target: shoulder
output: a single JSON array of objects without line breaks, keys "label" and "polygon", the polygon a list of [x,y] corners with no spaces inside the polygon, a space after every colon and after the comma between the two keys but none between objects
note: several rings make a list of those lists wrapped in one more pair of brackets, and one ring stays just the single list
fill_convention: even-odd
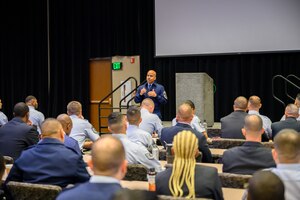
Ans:
[{"label": "shoulder", "polygon": [[77,195],[82,195],[82,194],[87,192],[89,189],[91,183],[87,182],[86,183],[78,184],[72,187],[73,188],[68,188],[62,191],[57,198],[57,200],[60,200],[76,198]]}]

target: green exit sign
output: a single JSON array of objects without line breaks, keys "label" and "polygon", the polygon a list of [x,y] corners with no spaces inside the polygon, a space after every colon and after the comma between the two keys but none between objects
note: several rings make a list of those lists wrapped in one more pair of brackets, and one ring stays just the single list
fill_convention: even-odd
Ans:
[{"label": "green exit sign", "polygon": [[112,69],[115,70],[121,70],[122,68],[122,62],[115,62],[113,63],[112,64]]}]

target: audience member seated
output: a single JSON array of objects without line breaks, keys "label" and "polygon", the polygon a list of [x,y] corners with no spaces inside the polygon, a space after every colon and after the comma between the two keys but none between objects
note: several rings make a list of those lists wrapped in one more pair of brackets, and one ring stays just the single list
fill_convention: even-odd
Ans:
[{"label": "audience member seated", "polygon": [[15,105],[13,110],[14,118],[0,128],[0,153],[3,155],[12,157],[15,160],[20,156],[22,151],[28,147],[35,144],[39,142],[39,135],[35,126],[27,125],[29,118],[29,108],[25,103],[21,102]]},{"label": "audience member seated", "polygon": [[30,113],[29,120],[33,123],[31,124],[37,126],[37,129],[40,135],[41,131],[41,125],[45,118],[43,113],[37,110],[38,106],[38,103],[36,97],[30,95],[26,97],[25,102],[28,107],[29,107]]},{"label": "audience member seated", "polygon": [[138,143],[143,145],[147,148],[151,146],[153,142],[152,139],[152,135],[151,135],[147,132],[139,128],[139,124],[140,124],[142,120],[141,115],[140,109],[136,106],[131,106],[127,111],[127,119],[129,124],[127,128],[126,132],[128,139],[132,141],[133,142]]},{"label": "audience member seated", "polygon": [[102,137],[97,141],[94,144],[92,148],[92,156],[93,170],[94,174],[88,182],[78,185],[61,193],[56,200],[68,200],[72,199],[81,200],[89,199],[90,200],[110,200],[115,192],[121,189],[120,180],[122,180],[126,173],[127,169],[127,162],[125,159],[125,151],[123,146],[120,140],[116,138],[108,135]]},{"label": "audience member seated", "polygon": [[148,168],[148,169],[153,168],[157,169],[155,170],[157,171],[161,171],[161,166],[159,161],[155,159],[153,155],[147,150],[145,146],[141,145],[142,144],[135,143],[129,140],[126,135],[127,124],[125,116],[118,112],[114,112],[109,115],[108,120],[108,128],[114,137],[119,138],[124,146],[126,155],[126,159],[128,162],[128,164],[142,164]]},{"label": "audience member seated", "polygon": [[[298,93],[295,99],[295,100],[294,104],[299,108],[299,113],[298,111],[299,116],[298,116],[297,120],[300,121],[300,93]],[[280,121],[284,121],[286,118],[286,117],[284,114]]]},{"label": "audience member seated", "polygon": [[193,118],[193,113],[192,109],[190,105],[186,103],[182,103],[178,108],[177,114],[176,117],[177,123],[175,126],[171,127],[166,127],[162,129],[161,140],[162,144],[165,145],[165,143],[170,144],[173,142],[173,139],[175,135],[179,132],[185,130],[189,130],[193,133],[195,134],[198,139],[198,147],[200,151],[202,154],[202,162],[210,163],[214,160],[212,160],[212,156],[207,143],[205,136],[191,127],[190,124]]},{"label": "audience member seated", "polygon": [[41,131],[42,131],[41,135],[42,139],[38,144],[26,150],[24,150],[20,157],[15,162],[5,182],[13,181],[33,183],[57,185],[61,187],[65,187],[69,184],[74,184],[87,181],[90,177],[86,169],[86,165],[83,160],[81,155],[74,153],[74,150],[67,148],[64,144],[64,136],[65,134],[59,121],[49,118],[42,123]]},{"label": "audience member seated", "polygon": [[261,118],[263,122],[263,127],[265,132],[266,133],[262,135],[262,142],[268,142],[272,137],[272,132],[271,127],[272,121],[266,116],[260,114],[259,111],[262,106],[261,101],[261,99],[257,96],[251,96],[248,101],[248,114],[255,114],[261,117]]},{"label": "audience member seated", "polygon": [[[201,121],[197,115],[195,115],[195,107],[194,103],[190,100],[185,100],[187,101],[183,102],[191,106],[193,114],[193,118],[190,124],[192,128],[201,133],[205,136],[207,140],[210,140],[208,136],[204,126],[201,123]],[[172,121],[172,126],[175,126],[177,123],[176,116]]]},{"label": "audience member seated", "polygon": [[298,200],[300,196],[300,150],[300,134],[295,131],[291,129],[284,129],[275,136],[274,142],[273,157],[277,165],[277,167],[270,170],[274,173],[283,181],[285,188],[285,199],[290,200]]},{"label": "audience member seated", "polygon": [[248,191],[248,195],[247,199],[250,200],[267,200],[265,199],[274,200],[284,200],[284,186],[280,178],[273,173],[269,171],[259,171],[254,173],[252,178],[249,181]]},{"label": "audience member seated", "polygon": [[153,100],[149,98],[147,98],[143,100],[141,104],[141,115],[142,121],[139,126],[139,128],[144,130],[150,134],[150,135],[154,134],[158,134],[159,139],[161,135],[161,131],[163,127],[161,119],[155,114],[153,114],[153,113],[155,106]]},{"label": "audience member seated", "polygon": [[175,158],[172,167],[168,168],[164,171],[157,174],[155,182],[156,182],[156,190],[157,194],[162,195],[169,195],[177,197],[185,196],[187,198],[194,198],[198,197],[212,199],[223,199],[223,197],[220,180],[219,181],[218,173],[216,168],[199,165],[196,165],[195,157],[198,151],[198,140],[195,134],[190,131],[180,131],[174,138],[173,144],[174,154]]},{"label": "audience member seated", "polygon": [[261,136],[264,131],[262,127],[262,119],[257,115],[248,115],[245,119],[245,125],[242,131],[247,141],[241,146],[232,148],[225,151],[222,158],[223,166],[223,172],[241,174],[247,174],[252,175],[255,171],[266,168],[274,167],[275,163],[272,156],[271,149],[263,146],[260,142],[261,140]]},{"label": "audience member seated", "polygon": [[[67,112],[71,119],[72,119],[73,127],[70,134],[70,137],[74,138],[78,142],[80,149],[90,149],[94,141],[96,141],[99,137],[99,133],[95,131],[95,130],[91,124],[86,120],[84,118],[82,114],[82,106],[80,102],[76,101],[71,101],[67,106]],[[87,141],[85,140],[89,139],[92,141]]]},{"label": "audience member seated", "polygon": [[[0,111],[0,124],[0,128],[2,126],[8,122],[8,118],[7,117],[4,113]],[[0,110],[2,109],[2,102],[0,98]]]},{"label": "audience member seated", "polygon": [[66,114],[60,114],[57,118],[58,121],[60,122],[65,133],[65,138],[64,142],[65,146],[69,147],[70,148],[75,150],[78,154],[82,154],[80,149],[79,146],[78,142],[74,139],[70,137],[69,136],[73,126],[71,118]]},{"label": "audience member seated", "polygon": [[224,138],[243,139],[245,139],[241,131],[244,125],[244,120],[247,115],[246,111],[248,102],[246,98],[242,96],[240,96],[235,99],[233,107],[234,112],[220,119],[221,125],[221,137]]},{"label": "audience member seated", "polygon": [[300,121],[296,121],[299,116],[299,109],[296,105],[292,104],[288,104],[285,109],[285,113],[286,119],[283,121],[276,122],[271,125],[273,139],[274,139],[277,133],[284,129],[292,129],[298,132],[300,132]]}]

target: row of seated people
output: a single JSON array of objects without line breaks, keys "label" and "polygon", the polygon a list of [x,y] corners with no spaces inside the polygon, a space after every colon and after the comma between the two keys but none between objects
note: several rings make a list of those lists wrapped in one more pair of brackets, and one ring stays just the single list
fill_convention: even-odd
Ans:
[{"label": "row of seated people", "polygon": [[257,96],[251,96],[248,100],[242,96],[237,97],[234,102],[233,107],[234,111],[220,120],[221,124],[221,138],[245,139],[245,138],[241,131],[244,125],[244,118],[249,114],[255,114],[261,117],[263,122],[264,133],[261,141],[268,141],[273,139],[280,130],[287,128],[293,129],[296,131],[300,132],[300,109],[299,111],[300,105],[300,93],[296,96],[294,104],[289,104],[286,106],[284,114],[280,121],[272,123],[270,119],[266,116],[259,113],[259,111],[262,106],[261,99]]},{"label": "row of seated people", "polygon": [[[42,141],[47,141],[59,146],[55,156],[59,159],[52,160],[50,155],[55,152],[54,148],[47,148],[41,153],[41,147],[37,146],[25,151],[19,159],[17,159],[6,180],[6,183],[10,181],[22,181],[40,183],[54,184],[63,187],[67,184],[72,184],[80,182],[85,182],[62,192],[57,199],[94,199],[111,199],[114,193],[121,189],[120,181],[126,173],[127,165],[127,152],[125,144],[116,137],[107,135],[102,137],[93,145],[92,154],[92,167],[94,175],[90,178],[82,166],[74,171],[74,165],[81,162],[75,151],[71,151],[67,152],[62,142],[64,134],[61,124],[56,119],[47,119],[42,126]],[[198,138],[190,131],[181,131],[174,138],[173,146],[175,155],[173,166],[157,174],[156,179],[156,193],[165,195],[209,198],[212,199],[223,199],[220,181],[215,168],[197,165],[195,157],[198,150]],[[298,164],[300,160],[299,147],[300,138],[299,134],[292,130],[283,130],[275,139],[275,147],[273,155],[278,167],[268,170],[279,177],[285,185],[285,193],[286,199],[298,199],[299,183],[295,177],[299,177]],[[258,175],[263,183],[265,189],[272,189],[265,194],[261,193],[255,197],[256,188],[251,192],[252,187],[249,187],[249,199],[257,199],[271,195],[282,193],[284,187],[278,185],[281,181],[274,186],[272,179],[272,174],[266,175],[262,174]],[[67,154],[74,158],[70,160],[60,160],[58,153],[63,154]],[[44,160],[43,164],[33,161],[41,159],[40,155],[36,154],[43,154],[48,157],[48,161]],[[38,165],[35,171],[29,170],[31,165]],[[118,124],[123,121],[121,116]],[[261,186],[256,189],[262,191]],[[29,177],[32,178],[28,180],[23,180]]]}]

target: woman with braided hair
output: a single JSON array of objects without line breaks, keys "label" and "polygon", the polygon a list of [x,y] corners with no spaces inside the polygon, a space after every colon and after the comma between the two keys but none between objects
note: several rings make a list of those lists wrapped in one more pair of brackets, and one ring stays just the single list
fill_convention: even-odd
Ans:
[{"label": "woman with braided hair", "polygon": [[173,141],[174,157],[174,161],[172,167],[168,168],[164,171],[160,173],[156,176],[156,190],[157,194],[162,195],[169,195],[177,197],[196,198],[207,198],[221,200],[223,199],[221,185],[216,168],[198,165],[196,165],[195,155],[199,154],[198,149],[198,140],[196,136],[190,131],[181,131],[175,136]]}]

